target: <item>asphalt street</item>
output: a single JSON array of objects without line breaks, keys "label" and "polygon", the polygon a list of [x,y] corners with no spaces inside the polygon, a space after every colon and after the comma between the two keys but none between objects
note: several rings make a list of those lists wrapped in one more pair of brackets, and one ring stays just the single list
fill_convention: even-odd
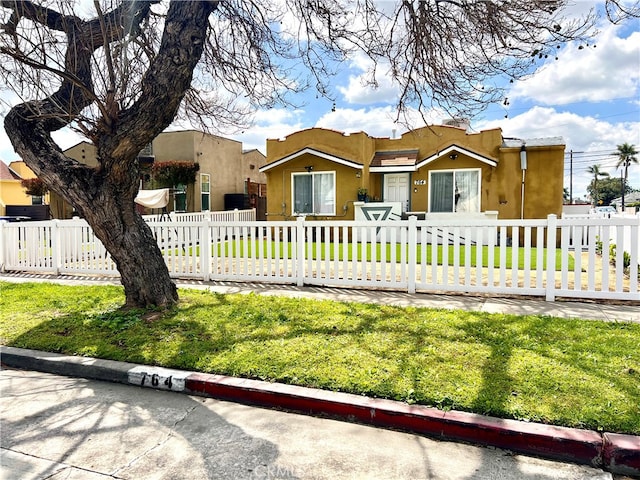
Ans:
[{"label": "asphalt street", "polygon": [[594,468],[528,457],[501,450],[433,440],[426,437],[333,420],[263,409],[229,402],[126,385],[27,371],[4,369],[0,372],[1,479],[97,480],[102,479],[457,479],[606,479],[621,478]]}]

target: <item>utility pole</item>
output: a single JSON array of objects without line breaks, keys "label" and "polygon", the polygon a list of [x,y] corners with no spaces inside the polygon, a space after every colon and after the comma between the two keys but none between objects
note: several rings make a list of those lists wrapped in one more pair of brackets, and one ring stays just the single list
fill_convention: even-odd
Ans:
[{"label": "utility pole", "polygon": [[570,184],[569,188],[570,200],[570,204],[573,204],[573,154],[576,153],[585,153],[583,152],[575,152],[572,150],[570,150]]},{"label": "utility pole", "polygon": [[572,190],[573,176],[573,150],[570,150],[570,189],[569,187],[570,200],[569,204],[573,204],[573,194]]},{"label": "utility pole", "polygon": [[629,162],[629,160],[625,160],[624,164],[625,168],[624,173],[622,170],[621,173],[621,213],[625,214],[624,213],[625,209],[625,197],[626,177],[625,173],[626,175],[627,162]]}]

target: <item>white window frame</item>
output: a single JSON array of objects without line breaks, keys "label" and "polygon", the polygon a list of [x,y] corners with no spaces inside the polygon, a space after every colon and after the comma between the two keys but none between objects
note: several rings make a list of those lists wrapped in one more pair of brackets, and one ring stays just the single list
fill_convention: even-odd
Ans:
[{"label": "white window frame", "polygon": [[[482,169],[478,168],[462,168],[458,169],[451,169],[433,170],[429,171],[428,205],[428,213],[459,213],[454,210],[451,212],[432,212],[432,200],[433,174],[438,173],[444,173],[453,172],[454,178],[454,186],[455,184],[455,178],[456,172],[477,172],[478,184],[477,186],[478,190],[478,208],[477,212],[471,212],[474,213],[478,213],[482,211],[481,187],[482,177]],[[455,209],[455,198],[453,199],[453,204]],[[451,195],[455,195],[455,188],[454,190]]]},{"label": "white window frame", "polygon": [[[337,199],[336,182],[336,171],[319,171],[317,172],[314,171],[310,172],[293,172],[291,175],[291,203],[292,215],[303,216],[336,216],[336,203]],[[332,175],[333,207],[331,213],[323,212],[297,212],[295,209],[295,177],[309,176],[312,180],[312,190],[314,185],[313,177],[317,175]],[[312,205],[316,203],[312,197]],[[313,198],[314,193],[312,193]]]},{"label": "white window frame", "polygon": [[[201,196],[200,203],[201,211],[210,211],[211,207],[211,181],[210,174],[202,173],[200,175],[200,192]],[[203,209],[203,204],[202,199],[205,194],[208,198],[208,209]],[[203,186],[205,183],[208,184],[208,190],[206,193],[203,189]],[[207,182],[204,182],[205,177],[207,178]]]}]

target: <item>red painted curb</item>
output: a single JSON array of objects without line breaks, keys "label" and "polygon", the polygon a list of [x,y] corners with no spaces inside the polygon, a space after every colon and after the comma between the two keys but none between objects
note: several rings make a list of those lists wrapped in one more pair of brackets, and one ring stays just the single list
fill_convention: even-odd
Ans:
[{"label": "red painted curb", "polygon": [[603,438],[603,464],[606,469],[614,473],[627,475],[631,475],[640,477],[640,437],[636,436],[610,433],[604,433]]},{"label": "red painted curb", "polygon": [[215,375],[195,373],[186,378],[185,387],[188,392],[241,403],[277,408],[306,414],[331,416],[378,426],[413,432],[444,439],[461,441],[506,449],[525,454],[600,467],[602,463],[602,437],[597,432],[501,419],[463,412],[452,411],[446,412],[432,408],[381,399],[373,399],[361,396],[302,387]]}]

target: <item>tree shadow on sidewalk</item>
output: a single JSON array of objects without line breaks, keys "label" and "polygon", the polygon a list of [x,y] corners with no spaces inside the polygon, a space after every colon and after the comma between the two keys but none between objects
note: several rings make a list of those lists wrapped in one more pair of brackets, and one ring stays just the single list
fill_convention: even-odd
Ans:
[{"label": "tree shadow on sidewalk", "polygon": [[[74,467],[82,470],[120,478],[207,478],[267,478],[272,471],[287,472],[287,478],[295,478],[295,473],[278,465],[279,448],[269,441],[249,435],[241,428],[228,422],[211,408],[211,401],[173,393],[82,379],[52,376],[47,374],[9,370],[3,373],[2,448]],[[39,474],[39,478],[47,478],[54,473],[55,464],[50,464]]]}]

